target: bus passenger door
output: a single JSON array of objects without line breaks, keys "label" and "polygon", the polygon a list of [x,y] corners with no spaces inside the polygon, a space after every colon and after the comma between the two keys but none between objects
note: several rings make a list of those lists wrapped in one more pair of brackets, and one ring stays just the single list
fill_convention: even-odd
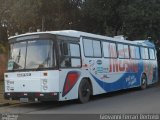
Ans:
[{"label": "bus passenger door", "polygon": [[62,94],[60,96],[60,100],[63,100],[74,99],[78,98],[78,94],[74,91],[77,91],[77,87],[78,87],[76,83],[80,77],[81,71],[81,60],[80,47],[78,43],[76,42],[62,41],[60,42],[59,43],[59,50],[60,54],[59,58],[60,76],[59,82],[60,88],[60,90]]}]

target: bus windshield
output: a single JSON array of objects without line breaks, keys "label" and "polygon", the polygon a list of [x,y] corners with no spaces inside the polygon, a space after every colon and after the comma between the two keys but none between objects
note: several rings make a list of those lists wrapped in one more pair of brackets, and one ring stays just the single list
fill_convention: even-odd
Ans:
[{"label": "bus windshield", "polygon": [[31,40],[33,41],[20,42],[11,44],[10,48],[10,57],[8,65],[8,70],[12,70],[29,69],[33,69],[46,68],[50,68],[55,66],[55,59],[53,55],[53,41],[49,40]]}]

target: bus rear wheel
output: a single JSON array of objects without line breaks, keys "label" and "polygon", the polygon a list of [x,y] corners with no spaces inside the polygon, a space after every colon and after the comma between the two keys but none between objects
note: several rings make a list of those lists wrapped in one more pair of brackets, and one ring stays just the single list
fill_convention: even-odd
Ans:
[{"label": "bus rear wheel", "polygon": [[140,88],[143,90],[147,88],[147,79],[145,74],[143,74],[141,78],[141,84]]},{"label": "bus rear wheel", "polygon": [[90,82],[86,79],[82,79],[82,81],[80,83],[78,91],[78,98],[80,103],[85,103],[89,101],[91,94],[91,86]]}]

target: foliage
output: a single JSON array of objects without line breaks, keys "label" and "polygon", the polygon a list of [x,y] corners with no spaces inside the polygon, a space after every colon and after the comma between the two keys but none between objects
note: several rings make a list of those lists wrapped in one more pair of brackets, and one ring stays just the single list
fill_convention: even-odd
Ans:
[{"label": "foliage", "polygon": [[[132,40],[141,39],[148,39],[149,36],[155,43],[158,53],[158,58],[159,60],[160,48],[159,50],[160,42],[160,10],[160,0],[0,0],[0,55],[7,55],[8,49],[8,42],[7,37],[15,35],[15,33],[21,34],[28,32],[33,32],[38,30],[36,29],[40,29],[43,31],[59,30],[68,29],[73,29],[87,32],[109,36],[121,35],[125,35],[128,39]],[[0,57],[0,61],[7,61],[8,60],[2,59]],[[6,56],[3,58],[7,58]]]},{"label": "foliage", "polygon": [[[9,36],[14,35],[17,31],[19,34],[23,33],[35,31],[39,29],[47,31],[51,30],[55,30],[72,29],[89,32],[99,34],[110,36],[120,35],[124,35],[128,37],[128,39],[134,40],[135,39],[146,39],[151,36],[155,40],[160,40],[160,1],[158,0],[13,0],[0,0],[0,30],[5,29]],[[6,38],[3,37],[5,39],[0,39],[0,41],[6,41]],[[2,36],[2,31],[0,36]]]}]

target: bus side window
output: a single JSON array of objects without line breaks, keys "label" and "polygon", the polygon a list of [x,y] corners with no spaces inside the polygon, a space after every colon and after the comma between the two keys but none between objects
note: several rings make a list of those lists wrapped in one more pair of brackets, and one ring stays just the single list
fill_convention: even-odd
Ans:
[{"label": "bus side window", "polygon": [[63,43],[60,43],[60,49],[61,53],[60,60],[60,66],[65,68],[68,67],[66,68],[71,67],[80,67],[81,65],[80,53],[80,49],[78,44],[74,44],[65,42],[61,42]]},{"label": "bus side window", "polygon": [[139,47],[135,46],[135,52],[136,56],[135,54],[136,59],[140,59],[140,52]]},{"label": "bus side window", "polygon": [[63,55],[68,56],[69,54],[69,48],[68,43],[63,43]]},{"label": "bus side window", "polygon": [[151,60],[154,60],[155,58],[155,53],[154,49],[150,48],[149,49],[149,56]]},{"label": "bus side window", "polygon": [[83,39],[84,51],[86,57],[93,57],[93,45],[92,47],[93,41],[88,39]]},{"label": "bus side window", "polygon": [[140,56],[139,47],[135,46],[132,46],[131,44],[130,48],[130,52],[131,58],[136,59],[140,59]]},{"label": "bus side window", "polygon": [[104,42],[102,43],[103,47],[102,46],[103,49],[104,57],[111,58],[117,58],[116,44],[114,43],[108,42]]},{"label": "bus side window", "polygon": [[98,57],[98,58],[102,57],[101,46],[101,42],[97,40],[83,39],[84,53],[86,57],[96,57],[94,58]]},{"label": "bus side window", "polygon": [[129,50],[128,45],[124,45],[124,52],[125,58],[129,58]]},{"label": "bus side window", "polygon": [[117,58],[117,54],[116,45],[115,43],[110,43],[109,47],[110,51],[109,51],[110,53],[110,57],[113,58]]},{"label": "bus side window", "polygon": [[101,45],[100,41],[93,40],[93,53],[94,55],[92,56],[97,57],[101,57],[102,56],[101,49]]},{"label": "bus side window", "polygon": [[148,50],[148,48],[142,47],[141,48],[141,55],[142,59],[149,59]]},{"label": "bus side window", "polygon": [[71,63],[69,57],[69,47],[67,42],[60,42],[60,66],[63,67],[70,67],[71,65]]},{"label": "bus side window", "polygon": [[124,49],[124,48],[123,44],[118,44],[118,54],[119,58],[125,58]]},{"label": "bus side window", "polygon": [[80,48],[78,44],[70,44],[70,50],[71,54],[70,52],[71,56],[71,67],[80,67],[81,65],[80,52]]},{"label": "bus side window", "polygon": [[102,45],[103,45],[103,49],[104,57],[105,57],[109,58],[110,56],[110,46],[109,42],[103,42]]}]

